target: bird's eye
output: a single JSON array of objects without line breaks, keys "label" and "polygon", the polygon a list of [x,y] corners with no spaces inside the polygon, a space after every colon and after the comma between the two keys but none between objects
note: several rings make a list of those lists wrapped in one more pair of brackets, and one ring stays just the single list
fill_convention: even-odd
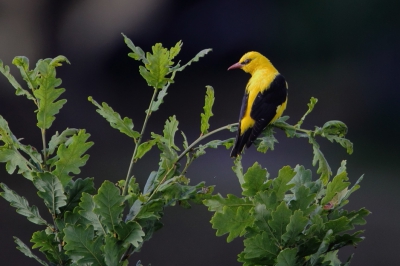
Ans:
[{"label": "bird's eye", "polygon": [[250,63],[251,59],[246,59],[240,64],[245,65],[249,63]]}]

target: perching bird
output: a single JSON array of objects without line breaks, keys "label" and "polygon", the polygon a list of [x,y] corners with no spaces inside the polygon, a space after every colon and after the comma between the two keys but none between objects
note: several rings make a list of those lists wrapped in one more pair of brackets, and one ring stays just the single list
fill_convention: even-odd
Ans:
[{"label": "perching bird", "polygon": [[249,147],[269,124],[272,123],[281,116],[286,107],[287,103],[288,85],[284,78],[271,63],[268,59],[259,53],[253,51],[247,53],[241,58],[239,62],[229,67],[228,70],[240,68],[252,76],[246,86],[239,117],[239,125],[235,144],[231,152],[231,157],[237,157],[243,150],[244,146]]}]

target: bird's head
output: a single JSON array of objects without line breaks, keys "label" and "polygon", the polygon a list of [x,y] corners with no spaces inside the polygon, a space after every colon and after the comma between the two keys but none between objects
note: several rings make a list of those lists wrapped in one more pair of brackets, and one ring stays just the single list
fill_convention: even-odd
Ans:
[{"label": "bird's head", "polygon": [[241,69],[248,73],[252,74],[258,69],[268,67],[273,67],[269,60],[266,57],[259,53],[254,51],[251,51],[242,56],[238,63],[236,63],[229,67],[228,70],[235,69]]}]

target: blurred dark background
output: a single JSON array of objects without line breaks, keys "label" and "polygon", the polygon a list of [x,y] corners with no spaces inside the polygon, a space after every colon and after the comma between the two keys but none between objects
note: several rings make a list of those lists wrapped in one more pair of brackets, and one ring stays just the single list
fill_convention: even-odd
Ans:
[{"label": "blurred dark background", "polygon": [[[137,45],[148,51],[157,41],[169,48],[181,39],[184,44],[178,59],[185,63],[203,48],[213,48],[213,52],[177,75],[159,112],[153,113],[145,138],[149,138],[151,131],[161,132],[165,120],[174,113],[180,122],[179,128],[187,134],[189,142],[197,138],[206,85],[214,86],[216,98],[213,117],[210,122],[212,129],[231,123],[236,122],[245,85],[249,76],[241,71],[226,72],[227,67],[236,62],[246,51],[255,50],[265,54],[289,82],[289,103],[285,114],[290,116],[289,123],[296,123],[306,110],[309,99],[314,95],[320,102],[306,120],[304,127],[322,126],[324,122],[334,119],[344,121],[349,127],[348,138],[354,142],[354,153],[350,157],[339,145],[320,139],[320,143],[334,173],[342,160],[348,160],[348,172],[352,183],[365,174],[360,190],[353,194],[347,209],[352,210],[364,207],[372,211],[364,227],[366,240],[356,248],[348,247],[340,252],[342,261],[355,252],[352,265],[397,265],[400,258],[398,240],[400,236],[399,223],[399,142],[398,138],[400,113],[398,108],[400,80],[399,66],[400,56],[400,2],[371,0],[299,1],[213,1],[209,0],[195,1],[128,0],[122,1],[89,0],[83,1],[46,1],[0,0],[0,58],[11,67],[14,75],[19,78],[19,72],[11,63],[14,56],[23,55],[28,57],[33,68],[38,59],[65,55],[73,65],[65,64],[57,70],[67,92],[62,96],[68,100],[49,132],[49,136],[68,127],[86,128],[95,144],[89,151],[91,157],[79,177],[94,177],[97,188],[105,178],[113,181],[124,180],[133,149],[133,143],[126,137],[110,127],[86,99],[90,95],[99,102],[105,101],[123,116],[131,117],[139,131],[152,91],[138,73],[138,62],[126,57],[129,50],[124,44],[121,32],[125,33]],[[235,259],[243,247],[241,238],[226,244],[226,236],[217,238],[209,222],[211,215],[204,206],[194,206],[190,211],[177,207],[166,209],[163,228],[130,260],[133,265],[140,259],[146,265],[240,265]],[[8,120],[13,133],[25,143],[41,149],[40,132],[36,124],[33,104],[22,97],[15,97],[13,88],[2,75],[0,81],[0,114]],[[274,151],[262,155],[252,148],[246,152],[243,162],[245,170],[255,161],[260,162],[274,177],[282,166],[301,164],[312,169],[316,179],[316,168],[311,165],[312,150],[306,139],[288,139],[279,131],[277,135],[279,142]],[[193,184],[205,180],[208,185],[216,185],[216,191],[224,195],[228,193],[240,195],[238,180],[230,169],[233,163],[227,150],[220,148],[195,161],[187,174]],[[38,265],[35,261],[26,257],[15,248],[12,236],[18,236],[28,245],[32,233],[43,228],[32,224],[1,199],[1,265]],[[27,198],[32,205],[41,204],[30,182],[19,176],[9,176],[4,169],[0,171],[0,181]],[[135,174],[142,187],[150,171],[157,168],[158,161],[157,152],[153,152],[135,166]],[[234,136],[233,132],[222,132],[217,137],[222,139]],[[42,216],[48,215],[45,209],[39,205]]]}]

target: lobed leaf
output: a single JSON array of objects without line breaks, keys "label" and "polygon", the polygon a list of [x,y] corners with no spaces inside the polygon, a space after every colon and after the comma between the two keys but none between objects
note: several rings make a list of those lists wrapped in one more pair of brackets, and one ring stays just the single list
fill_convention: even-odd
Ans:
[{"label": "lobed leaf", "polygon": [[279,252],[279,248],[278,247],[266,232],[261,232],[263,233],[250,238],[245,239],[244,242],[245,247],[244,252],[244,258],[247,259],[262,257],[265,257],[269,263],[264,265],[271,264],[276,258]]},{"label": "lobed leaf", "polygon": [[132,49],[132,53],[129,53],[128,56],[136,60],[140,60],[144,62],[142,63],[148,63],[144,51],[139,47],[134,45],[132,41],[125,35],[122,32],[121,34],[123,35],[125,43],[127,44],[128,48]]},{"label": "lobed leaf", "polygon": [[308,223],[308,218],[304,216],[303,217],[303,212],[300,210],[296,210],[290,217],[290,221],[287,225],[286,227],[286,231],[282,236],[283,243],[287,246],[289,246],[293,245],[296,241],[296,239],[301,233],[305,228]]},{"label": "lobed leaf", "polygon": [[261,137],[256,140],[255,145],[257,147],[257,151],[264,153],[265,153],[269,150],[267,149],[274,150],[274,144],[278,142],[274,135],[273,126],[267,126],[263,131]]},{"label": "lobed leaf", "polygon": [[29,241],[35,244],[31,247],[34,249],[38,247],[40,251],[44,253],[49,260],[54,263],[63,264],[65,255],[60,251],[58,245],[62,245],[55,240],[56,236],[53,234],[47,234],[45,230],[41,230],[43,231],[38,231],[34,233],[33,234],[31,240]]},{"label": "lobed leaf", "polygon": [[114,237],[110,235],[106,235],[105,237],[104,254],[105,260],[105,264],[108,266],[115,266],[120,265],[119,260],[119,259],[124,251],[122,247],[117,243],[117,239]]},{"label": "lobed leaf", "polygon": [[234,167],[233,165],[232,169],[238,178],[239,182],[241,185],[244,184],[245,180],[244,181],[243,169],[241,161],[241,156],[237,156],[235,160],[234,161]]},{"label": "lobed leaf", "polygon": [[64,187],[73,177],[68,174],[70,173],[79,174],[80,170],[79,168],[85,165],[87,160],[89,159],[89,155],[83,155],[93,144],[93,142],[86,142],[90,135],[91,134],[86,133],[82,128],[79,132],[71,137],[68,142],[60,145],[57,150],[57,154],[58,160],[54,162],[55,170],[51,173],[59,178],[59,179]]},{"label": "lobed leaf", "polygon": [[317,171],[318,174],[322,174],[320,178],[324,185],[326,185],[327,184],[332,173],[331,169],[326,159],[320,149],[320,147],[313,137],[309,136],[309,141],[313,146],[313,151],[314,155],[312,163],[314,167],[317,163],[319,163]]},{"label": "lobed leaf", "polygon": [[214,103],[215,98],[214,95],[214,91],[213,87],[209,86],[206,86],[207,89],[205,99],[205,104],[203,108],[204,109],[204,113],[201,113],[201,134],[203,135],[207,133],[210,126],[209,121],[210,117],[213,116],[212,109],[212,107]]},{"label": "lobed leaf", "polygon": [[247,171],[244,176],[244,182],[242,185],[242,195],[251,197],[256,196],[257,192],[262,191],[266,188],[264,185],[267,180],[268,176],[267,170],[266,169],[262,169],[260,165],[256,162]]},{"label": "lobed leaf", "polygon": [[22,87],[10,72],[10,70],[8,66],[3,64],[3,63],[0,59],[0,72],[7,78],[10,83],[16,90],[16,95],[21,96],[19,95],[23,95],[25,96],[30,100],[36,101],[35,100],[35,99],[29,91],[22,88]]},{"label": "lobed leaf", "polygon": [[44,173],[37,173],[37,177],[33,178],[33,183],[38,190],[38,195],[43,199],[45,204],[48,208],[53,217],[60,213],[60,207],[67,205],[66,198],[64,194],[64,189],[59,179],[50,173],[46,172]]},{"label": "lobed leaf", "polygon": [[25,198],[20,196],[14,191],[8,188],[4,183],[0,183],[0,187],[2,188],[4,192],[0,192],[0,196],[1,196],[10,203],[10,205],[16,208],[17,213],[27,217],[27,219],[33,223],[40,225],[48,225],[48,224],[40,215],[38,210],[36,206],[34,206],[30,207],[28,202]]},{"label": "lobed leaf", "polygon": [[244,235],[246,231],[246,227],[251,225],[255,219],[252,216],[248,215],[251,208],[251,206],[242,206],[235,208],[231,208],[225,205],[222,212],[216,212],[211,220],[212,228],[217,229],[216,235],[220,236],[228,233],[227,242],[231,242],[236,237]]},{"label": "lobed leaf", "polygon": [[156,140],[152,140],[145,142],[141,143],[138,147],[137,152],[135,155],[134,159],[139,159],[143,157],[146,153],[150,151],[153,146],[157,143]]},{"label": "lobed leaf", "polygon": [[295,186],[291,183],[290,182],[295,175],[296,174],[293,169],[289,166],[286,166],[279,170],[278,177],[274,179],[272,183],[273,189],[276,193],[277,199],[279,200],[283,200],[284,196],[289,189]]},{"label": "lobed leaf", "polygon": [[63,56],[59,56],[54,59],[49,59],[39,60],[36,67],[37,71],[41,74],[37,80],[37,84],[39,88],[33,91],[34,96],[38,99],[37,126],[42,130],[50,128],[52,124],[55,119],[55,115],[59,113],[59,111],[66,102],[66,99],[57,100],[61,94],[65,92],[65,88],[55,88],[61,85],[61,79],[56,78],[56,67],[62,64],[59,63],[65,61],[69,63],[67,59]]},{"label": "lobed leaf", "polygon": [[60,134],[59,135],[58,130],[55,135],[53,135],[49,142],[47,152],[49,155],[53,154],[56,148],[62,144],[65,144],[70,138],[72,136],[78,133],[79,131],[78,129],[72,128],[67,128]]},{"label": "lobed leaf", "polygon": [[27,245],[23,243],[20,239],[14,236],[14,241],[17,245],[17,249],[21,251],[22,253],[28,257],[35,259],[37,262],[45,266],[48,266],[48,264],[40,259],[35,255],[32,252]]},{"label": "lobed leaf", "polygon": [[80,211],[79,209],[79,214],[90,222],[94,229],[98,235],[106,235],[106,230],[101,222],[100,216],[94,212],[95,204],[93,200],[93,196],[85,192],[82,193],[81,201],[78,206],[82,209]]},{"label": "lobed leaf", "polygon": [[169,73],[169,68],[170,62],[169,57],[169,53],[168,49],[164,48],[161,43],[156,43],[152,48],[152,53],[148,52],[147,51],[146,56],[147,62],[145,63],[145,67],[141,66],[139,67],[139,71],[143,78],[147,81],[148,85],[156,89],[160,89],[167,84],[171,80],[165,76]]},{"label": "lobed leaf", "polygon": [[[271,213],[272,218],[273,219],[267,222],[270,226],[273,232],[273,234],[277,242],[276,244],[283,245],[281,244],[285,241],[284,240],[282,236],[286,233],[288,224],[289,224],[292,213],[292,212],[287,206],[285,202],[281,202],[276,209],[276,210]],[[287,236],[286,239],[288,239]]]},{"label": "lobed leaf", "polygon": [[297,252],[297,248],[288,248],[283,250],[278,254],[277,258],[277,262],[276,266],[292,266],[301,265],[296,262],[297,260],[297,256],[296,258]]},{"label": "lobed leaf", "polygon": [[179,72],[177,71],[183,71],[186,67],[191,65],[194,62],[200,61],[198,60],[202,57],[203,57],[211,51],[213,50],[211,49],[205,49],[201,51],[193,58],[184,65],[182,66],[176,66],[178,67],[173,69],[173,71]]},{"label": "lobed leaf", "polygon": [[103,252],[101,248],[102,244],[102,237],[94,237],[94,230],[92,225],[90,225],[86,228],[80,225],[69,225],[63,230],[65,235],[63,240],[67,243],[64,247],[66,254],[70,256],[72,262],[78,265],[106,266],[104,261]]},{"label": "lobed leaf", "polygon": [[89,178],[83,179],[79,178],[75,181],[71,180],[70,182],[65,188],[65,192],[67,197],[66,201],[66,205],[64,206],[62,210],[65,211],[70,211],[74,210],[75,207],[78,206],[81,201],[81,196],[82,198],[83,193],[94,194],[96,190],[95,191],[94,184],[94,178]]},{"label": "lobed leaf", "polygon": [[125,222],[120,223],[118,227],[116,227],[116,232],[118,235],[118,240],[122,241],[122,245],[126,248],[131,244],[135,247],[139,247],[139,244],[143,242],[143,238],[145,234],[142,229],[142,228],[137,222],[133,221],[128,221],[130,222],[124,223]]},{"label": "lobed leaf", "polygon": [[136,142],[136,139],[140,137],[140,133],[136,131],[132,130],[134,126],[131,118],[125,117],[122,119],[119,113],[115,112],[107,103],[103,102],[102,105],[101,105],[95,101],[91,96],[87,99],[94,104],[98,109],[96,111],[108,121],[113,128],[117,129],[122,133],[126,134],[127,136],[133,138]]},{"label": "lobed leaf", "polygon": [[95,204],[94,213],[100,216],[101,223],[105,225],[110,231],[115,232],[116,228],[121,220],[121,215],[124,208],[123,204],[124,200],[124,197],[120,195],[120,191],[114,184],[109,181],[105,181],[98,190],[98,194],[93,197],[93,200]]},{"label": "lobed leaf", "polygon": [[321,205],[324,205],[328,203],[334,197],[336,193],[338,193],[347,188],[350,184],[349,182],[344,182],[348,180],[347,174],[345,171],[334,177],[331,182],[328,183],[327,187],[326,194],[321,201]]}]

